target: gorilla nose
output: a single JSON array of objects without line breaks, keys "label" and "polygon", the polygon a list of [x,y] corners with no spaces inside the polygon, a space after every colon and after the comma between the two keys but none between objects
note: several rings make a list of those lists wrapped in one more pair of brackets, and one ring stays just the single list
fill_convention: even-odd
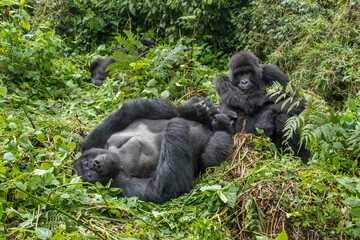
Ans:
[{"label": "gorilla nose", "polygon": [[243,85],[244,85],[248,84],[249,80],[247,79],[243,79],[239,82]]}]

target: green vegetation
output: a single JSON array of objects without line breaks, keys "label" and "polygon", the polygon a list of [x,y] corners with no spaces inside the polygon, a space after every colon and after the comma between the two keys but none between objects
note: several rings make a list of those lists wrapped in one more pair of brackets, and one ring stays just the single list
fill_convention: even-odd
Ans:
[{"label": "green vegetation", "polygon": [[[0,239],[86,239],[90,238],[113,239],[289,239],[360,239],[360,172],[358,160],[360,151],[360,2],[356,0],[283,1],[267,0],[240,1],[212,0],[161,1],[113,0],[106,1],[84,0],[2,0],[0,6]],[[314,153],[309,167],[302,166],[289,150],[279,152],[267,138],[244,134],[235,135],[236,146],[233,155],[221,167],[212,169],[196,179],[196,187],[189,193],[161,205],[139,201],[135,198],[117,198],[118,189],[83,183],[80,178],[72,175],[72,161],[80,156],[79,147],[85,135],[111,112],[119,108],[125,100],[141,97],[151,98],[158,97],[180,104],[192,96],[207,96],[217,104],[218,98],[214,86],[215,77],[225,73],[228,56],[239,50],[251,50],[265,63],[272,62],[285,70],[306,100],[306,111],[288,121],[286,128],[290,137],[295,129],[301,132],[303,142]],[[100,88],[80,80],[90,74],[86,70],[95,57],[112,55],[120,61],[124,56],[118,51],[143,37],[156,38],[157,46],[144,57],[132,56],[112,67],[113,79],[108,79]],[[280,91],[274,86],[272,92]]]}]

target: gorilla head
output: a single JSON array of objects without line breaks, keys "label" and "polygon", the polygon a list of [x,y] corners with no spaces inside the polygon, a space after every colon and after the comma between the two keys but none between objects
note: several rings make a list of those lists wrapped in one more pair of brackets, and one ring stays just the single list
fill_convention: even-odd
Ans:
[{"label": "gorilla head", "polygon": [[119,154],[113,151],[109,151],[104,149],[96,148],[92,148],[85,152],[82,156],[83,161],[75,161],[73,164],[79,176],[81,176],[84,182],[96,183],[97,181],[105,185],[109,182],[109,180],[115,176],[115,173],[121,170],[122,166],[118,164]]},{"label": "gorilla head", "polygon": [[256,87],[258,90],[262,75],[262,71],[259,62],[258,58],[251,53],[243,51],[236,54],[230,59],[229,67],[230,71],[229,77],[232,84],[237,87],[244,91],[248,90],[252,90]]},{"label": "gorilla head", "polygon": [[[106,69],[110,66],[109,65],[118,61],[113,58],[96,58],[92,63],[90,67],[91,77],[90,79],[84,78],[83,81],[91,83],[97,86],[101,86],[107,77],[111,77],[108,70]],[[139,55],[139,56],[143,56],[148,52],[150,48],[154,48],[155,46],[155,41],[149,38],[144,38],[139,41],[142,43],[143,47],[139,48],[137,46],[136,50]],[[124,48],[122,51],[128,54],[129,52]]]}]

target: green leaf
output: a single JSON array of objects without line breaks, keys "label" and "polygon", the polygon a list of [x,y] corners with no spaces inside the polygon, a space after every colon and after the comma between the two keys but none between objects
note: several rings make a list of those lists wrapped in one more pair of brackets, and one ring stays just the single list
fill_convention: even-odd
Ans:
[{"label": "green leaf", "polygon": [[6,153],[5,152],[3,159],[8,162],[12,162],[16,161],[16,159],[14,155],[10,152]]},{"label": "green leaf", "polygon": [[333,147],[337,150],[341,150],[339,149],[343,148],[343,144],[339,142],[335,142],[333,145]]},{"label": "green leaf", "polygon": [[288,240],[288,237],[285,230],[283,230],[277,237],[275,240]]},{"label": "green leaf", "polygon": [[357,107],[357,105],[355,101],[354,100],[354,99],[349,98],[348,101],[349,109],[352,111],[356,111]]},{"label": "green leaf", "polygon": [[23,20],[21,21],[20,22],[21,26],[26,29],[29,30],[30,30],[30,23],[26,22]]},{"label": "green leaf", "polygon": [[3,212],[3,206],[1,202],[0,204],[0,220],[2,220],[4,210]]},{"label": "green leaf", "polygon": [[53,172],[53,168],[51,168],[47,170],[39,169],[35,169],[33,172],[34,175],[45,175],[47,173],[51,173]]},{"label": "green leaf", "polygon": [[68,146],[70,151],[74,151],[74,150],[76,147],[76,143],[74,142],[72,142],[68,144]]},{"label": "green leaf", "polygon": [[345,205],[347,205],[351,207],[360,207],[360,199],[357,197],[350,197],[348,198],[343,201]]},{"label": "green leaf", "polygon": [[220,190],[222,187],[219,185],[214,185],[210,186],[205,186],[200,188],[200,191],[204,192],[207,191],[213,191]]},{"label": "green leaf", "polygon": [[164,90],[166,91],[163,91],[160,95],[161,98],[165,99],[169,97],[170,96],[170,92],[168,90]]},{"label": "green leaf", "polygon": [[3,98],[5,98],[6,97],[7,89],[4,87],[0,87],[0,93]]},{"label": "green leaf", "polygon": [[52,233],[49,229],[45,228],[37,228],[36,227],[35,232],[38,238],[39,237],[41,239],[48,239],[52,237]]}]

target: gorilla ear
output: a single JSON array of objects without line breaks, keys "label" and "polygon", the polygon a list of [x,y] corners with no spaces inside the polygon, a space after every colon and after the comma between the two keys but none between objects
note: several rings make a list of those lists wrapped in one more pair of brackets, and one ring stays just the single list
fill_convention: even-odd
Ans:
[{"label": "gorilla ear", "polygon": [[80,163],[79,159],[77,160],[72,163],[73,167],[72,172],[73,176],[75,173],[79,176],[82,176],[83,170],[81,162]]}]

